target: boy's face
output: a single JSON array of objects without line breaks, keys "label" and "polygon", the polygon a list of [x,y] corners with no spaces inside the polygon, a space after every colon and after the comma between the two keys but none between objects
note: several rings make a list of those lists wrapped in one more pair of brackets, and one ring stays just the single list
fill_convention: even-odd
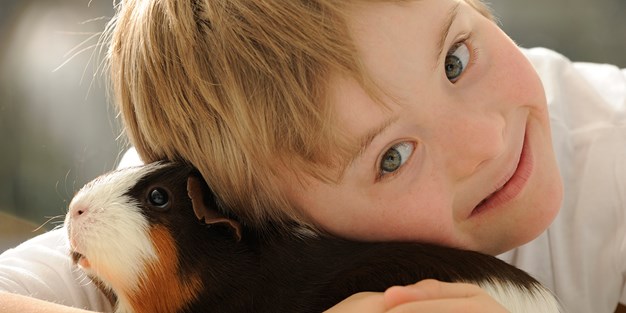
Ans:
[{"label": "boy's face", "polygon": [[421,0],[404,3],[380,2],[359,3],[351,13],[349,25],[365,66],[385,91],[386,107],[374,102],[354,79],[337,75],[330,80],[330,92],[339,120],[339,127],[365,146],[346,170],[339,184],[330,184],[311,179],[303,185],[293,184],[286,186],[290,200],[320,227],[336,235],[363,240],[402,240],[425,241],[497,254],[533,239],[549,225],[560,207],[562,187],[552,148],[545,96],[538,76],[514,43],[492,22],[462,0]]}]

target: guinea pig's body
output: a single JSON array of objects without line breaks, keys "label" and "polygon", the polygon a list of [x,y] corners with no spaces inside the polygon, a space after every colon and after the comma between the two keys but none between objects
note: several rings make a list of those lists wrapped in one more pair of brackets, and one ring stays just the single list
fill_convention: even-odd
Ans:
[{"label": "guinea pig's body", "polygon": [[493,257],[473,252],[422,244],[406,243],[362,243],[321,236],[306,235],[297,230],[290,233],[280,230],[259,232],[249,227],[241,227],[238,221],[220,211],[211,193],[192,168],[182,165],[157,163],[118,171],[103,176],[86,185],[73,199],[66,220],[74,260],[91,276],[97,279],[117,296],[117,312],[141,313],[178,312],[321,312],[353,294],[362,291],[383,291],[391,286],[412,284],[423,279],[432,278],[444,281],[463,281],[480,285],[512,312],[559,312],[559,305],[550,292],[525,273]]}]

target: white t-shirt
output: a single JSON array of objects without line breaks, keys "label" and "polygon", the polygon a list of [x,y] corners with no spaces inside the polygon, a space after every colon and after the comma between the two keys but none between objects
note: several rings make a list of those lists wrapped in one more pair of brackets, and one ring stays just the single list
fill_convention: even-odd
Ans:
[{"label": "white t-shirt", "polygon": [[[535,66],[545,86],[551,117],[554,145],[564,181],[565,197],[560,213],[549,229],[532,242],[499,256],[503,259],[529,272],[558,295],[565,307],[567,313],[612,313],[618,302],[626,303],[626,294],[623,290],[626,270],[625,224],[626,200],[626,71],[610,65],[572,63],[561,55],[546,49],[538,48],[524,51]],[[64,229],[59,229],[37,237],[0,255],[0,290],[23,294],[73,306],[106,312],[113,310],[103,295],[72,265],[67,251],[68,247]],[[141,163],[132,149],[119,167]]]}]

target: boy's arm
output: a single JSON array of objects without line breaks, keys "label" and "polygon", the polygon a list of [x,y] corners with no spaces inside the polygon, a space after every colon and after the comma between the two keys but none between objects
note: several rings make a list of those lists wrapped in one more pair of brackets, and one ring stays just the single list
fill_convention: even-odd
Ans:
[{"label": "boy's arm", "polygon": [[93,312],[66,306],[29,297],[5,292],[0,292],[0,312],[7,313],[22,313],[26,312],[35,313],[43,312],[48,313],[84,313]]}]

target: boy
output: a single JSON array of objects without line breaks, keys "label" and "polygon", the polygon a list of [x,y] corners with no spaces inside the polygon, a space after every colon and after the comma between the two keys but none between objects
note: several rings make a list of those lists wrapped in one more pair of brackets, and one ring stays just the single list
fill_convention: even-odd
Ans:
[{"label": "boy", "polygon": [[[189,161],[199,169],[226,205],[251,222],[296,220],[314,230],[359,240],[408,240],[425,241],[497,254],[509,251],[502,258],[529,271],[558,294],[568,312],[611,312],[622,297],[624,182],[625,131],[624,74],[618,70],[577,67],[557,55],[542,50],[528,51],[526,56],[496,27],[483,3],[467,0],[429,0],[392,2],[300,1],[165,1],[125,1],[120,7],[111,41],[111,71],[117,100],[130,138],[144,162],[165,159]],[[427,281],[412,286],[393,288],[383,294],[360,293],[337,305],[331,312],[361,311],[362,304],[370,311],[444,312],[449,309],[501,312],[502,308],[477,287]],[[585,70],[603,73],[590,83],[581,75]],[[611,90],[602,89],[606,75],[613,75]],[[622,97],[598,97],[597,90]],[[592,272],[596,258],[603,271]]]}]

